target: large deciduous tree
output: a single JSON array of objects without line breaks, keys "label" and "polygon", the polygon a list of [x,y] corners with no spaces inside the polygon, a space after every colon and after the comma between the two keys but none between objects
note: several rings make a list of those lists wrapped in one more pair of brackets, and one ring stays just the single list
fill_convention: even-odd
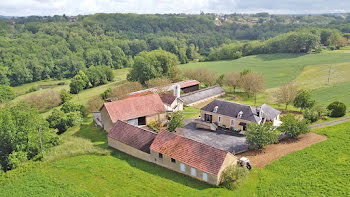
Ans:
[{"label": "large deciduous tree", "polygon": [[311,98],[311,93],[309,91],[305,90],[301,89],[303,90],[299,90],[295,98],[293,103],[295,107],[302,108],[300,109],[312,108],[315,104],[315,100]]},{"label": "large deciduous tree", "polygon": [[134,64],[132,68],[127,77],[129,81],[139,81],[142,85],[147,81],[154,78],[166,76],[166,77],[171,75],[172,68],[178,64],[178,58],[173,54],[169,52],[162,50],[156,50],[148,52],[142,52],[134,58]]},{"label": "large deciduous tree", "polygon": [[207,67],[197,67],[199,68],[192,69],[188,68],[184,70],[184,76],[189,79],[194,79],[199,81],[206,86],[210,86],[216,83],[217,76],[214,72],[210,71]]},{"label": "large deciduous tree", "polygon": [[285,104],[285,109],[287,110],[288,105],[292,103],[293,103],[294,100],[297,94],[297,87],[292,81],[291,83],[287,83],[279,87],[275,94],[275,98],[277,103],[280,104]]},{"label": "large deciduous tree", "polygon": [[240,86],[239,85],[240,75],[236,72],[228,72],[230,73],[225,73],[224,76],[224,84],[232,88],[233,88],[233,92],[235,93],[236,88]]},{"label": "large deciduous tree", "polygon": [[250,96],[254,95],[255,97],[255,106],[256,104],[256,95],[264,91],[264,79],[263,75],[254,73],[247,73],[249,74],[242,75],[240,79],[240,87],[243,88],[246,93]]}]

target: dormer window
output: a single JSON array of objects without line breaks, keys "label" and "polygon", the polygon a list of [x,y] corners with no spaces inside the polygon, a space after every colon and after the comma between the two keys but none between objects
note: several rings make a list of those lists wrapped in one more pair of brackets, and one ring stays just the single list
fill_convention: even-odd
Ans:
[{"label": "dormer window", "polygon": [[237,116],[237,118],[240,118],[238,119],[242,118],[243,113],[244,112],[240,111]]},{"label": "dormer window", "polygon": [[217,113],[218,109],[218,106],[215,106],[213,110],[213,113]]}]

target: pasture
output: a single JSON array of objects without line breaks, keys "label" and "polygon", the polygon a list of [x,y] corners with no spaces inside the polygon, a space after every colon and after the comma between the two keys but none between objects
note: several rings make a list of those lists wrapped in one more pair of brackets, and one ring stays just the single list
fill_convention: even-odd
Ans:
[{"label": "pasture", "polygon": [[[249,174],[248,178],[240,188],[234,191],[229,191],[225,189],[214,187],[180,174],[135,158],[121,152],[108,148],[104,131],[93,126],[90,118],[80,127],[72,128],[62,136],[65,143],[46,153],[44,162],[38,163],[32,163],[23,170],[19,169],[11,171],[1,179],[0,174],[0,193],[5,196],[25,196],[36,195],[43,196],[47,195],[54,196],[237,196],[350,196],[350,175],[348,170],[350,166],[350,149],[348,145],[350,141],[350,122],[317,130],[317,133],[327,135],[329,139],[302,150],[290,154],[270,164],[265,169],[253,169]],[[67,146],[69,139],[81,140],[79,144]],[[83,147],[78,152],[79,146]]]},{"label": "pasture", "polygon": [[265,88],[273,88],[281,85],[281,84],[295,80],[301,73],[305,66],[327,64],[335,64],[339,63],[350,62],[350,54],[346,53],[335,53],[325,52],[318,54],[268,54],[248,56],[244,57],[234,60],[225,61],[203,62],[191,63],[180,65],[180,69],[189,68],[193,68],[203,66],[219,74],[234,71],[239,72],[246,68],[250,69],[254,72],[260,73],[264,75],[266,81]]}]

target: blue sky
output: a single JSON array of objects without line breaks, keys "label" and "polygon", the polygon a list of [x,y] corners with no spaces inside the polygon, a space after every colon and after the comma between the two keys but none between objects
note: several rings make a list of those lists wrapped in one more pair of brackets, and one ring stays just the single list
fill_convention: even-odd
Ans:
[{"label": "blue sky", "polygon": [[13,16],[46,15],[64,14],[71,15],[101,13],[180,13],[199,14],[201,11],[213,13],[245,13],[268,12],[271,14],[312,14],[327,13],[350,12],[350,0],[0,0],[0,15]]}]

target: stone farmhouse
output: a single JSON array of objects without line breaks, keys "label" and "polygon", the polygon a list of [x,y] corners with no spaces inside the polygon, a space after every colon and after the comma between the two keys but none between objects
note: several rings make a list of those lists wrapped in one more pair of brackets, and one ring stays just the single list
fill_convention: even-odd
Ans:
[{"label": "stone farmhouse", "polygon": [[129,124],[125,122],[118,120],[108,134],[108,142],[109,146],[141,159],[167,168],[192,177],[210,184],[217,185],[219,184],[222,173],[228,166],[237,164],[237,158],[230,153],[201,143],[164,130],[161,130],[158,134]]},{"label": "stone farmhouse", "polygon": [[100,111],[103,127],[107,132],[111,130],[116,122],[119,120],[127,122],[132,125],[146,125],[153,121],[157,121],[161,122],[166,121],[166,109],[159,95],[155,93],[151,93],[146,95],[134,97],[129,98],[106,103],[101,107],[99,111]]},{"label": "stone farmhouse", "polygon": [[241,130],[246,131],[246,125],[252,122],[259,123],[257,124],[264,123],[267,121],[271,121],[275,127],[279,127],[282,123],[279,118],[281,112],[266,104],[262,105],[263,106],[254,107],[247,105],[232,102],[224,100],[216,99],[201,109],[200,115],[202,120],[196,122],[196,127],[200,128],[213,130],[213,124],[231,129]]}]

